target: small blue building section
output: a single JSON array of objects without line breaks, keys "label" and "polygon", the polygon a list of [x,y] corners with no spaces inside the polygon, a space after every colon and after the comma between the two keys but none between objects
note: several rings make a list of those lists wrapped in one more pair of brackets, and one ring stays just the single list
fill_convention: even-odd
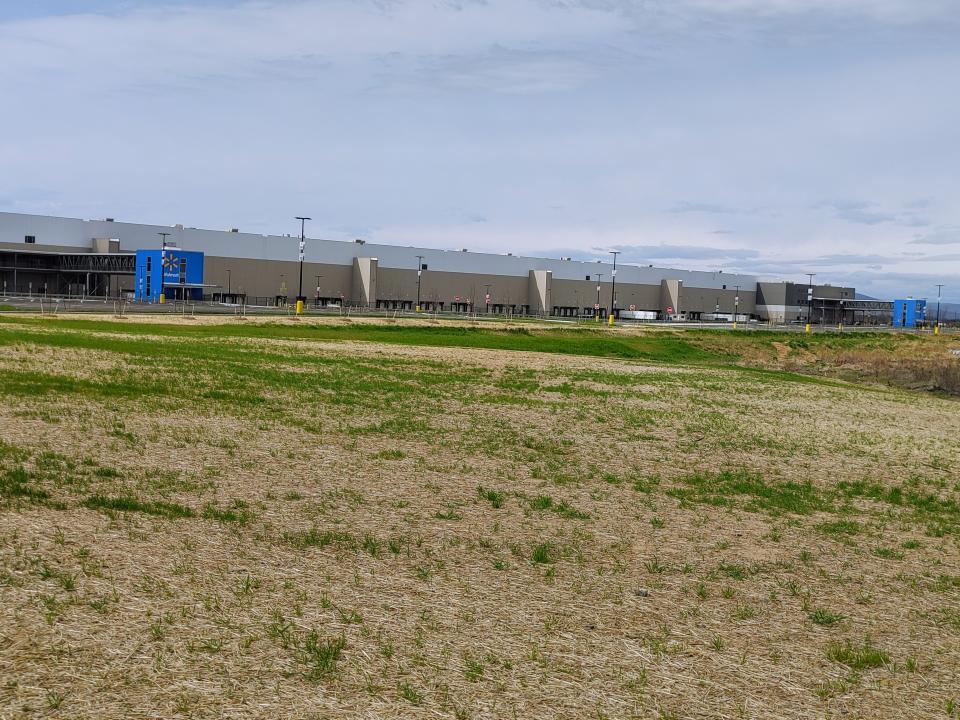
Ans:
[{"label": "small blue building section", "polygon": [[192,252],[169,247],[164,250],[136,250],[136,283],[135,298],[143,302],[158,302],[162,291],[168,300],[180,299],[201,300],[203,295],[204,257],[203,252]]},{"label": "small blue building section", "polygon": [[893,327],[914,328],[925,323],[926,319],[926,300],[908,299],[894,300],[893,307]]}]

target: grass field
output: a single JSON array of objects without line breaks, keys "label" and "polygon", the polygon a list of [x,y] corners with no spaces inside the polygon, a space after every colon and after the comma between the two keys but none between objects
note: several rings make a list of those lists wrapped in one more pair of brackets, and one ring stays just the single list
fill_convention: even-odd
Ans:
[{"label": "grass field", "polygon": [[937,384],[903,378],[903,366],[946,368],[952,340],[886,335],[816,337],[466,326],[422,323],[52,320],[4,315],[0,320],[0,717],[595,718],[960,717],[960,403]]}]

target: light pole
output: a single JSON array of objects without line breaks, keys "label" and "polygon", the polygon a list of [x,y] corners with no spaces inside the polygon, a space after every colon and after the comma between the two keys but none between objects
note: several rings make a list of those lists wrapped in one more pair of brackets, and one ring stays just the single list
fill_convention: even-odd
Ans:
[{"label": "light pole", "polygon": [[937,311],[935,329],[935,334],[939,334],[940,330],[940,320],[941,298],[941,293],[943,284],[937,284],[936,287],[938,288],[937,303]]},{"label": "light pole", "polygon": [[734,307],[733,326],[732,324],[733,329],[737,329],[737,324],[739,312],[739,297],[740,285],[735,285],[736,292],[735,299]]},{"label": "light pole", "polygon": [[232,296],[231,285],[231,269],[226,270],[228,278],[227,292],[228,296]]},{"label": "light pole", "polygon": [[167,232],[158,232],[162,239],[161,248],[160,279],[160,296],[159,300],[160,304],[164,304],[166,299],[165,294],[164,281],[164,277],[166,270],[167,260],[166,262],[167,237],[171,234]]},{"label": "light pole", "polygon": [[320,285],[320,280],[323,276],[317,273],[316,278],[316,303],[318,310],[321,306],[320,295],[321,290]]},{"label": "light pole", "polygon": [[415,312],[420,313],[421,311],[421,288],[423,264],[422,261],[424,256],[418,254],[417,259],[418,260],[417,267],[417,299],[415,308]]},{"label": "light pole", "polygon": [[614,325],[615,319],[615,293],[616,275],[617,271],[616,268],[617,256],[621,251],[609,251],[613,256],[612,282],[611,295],[611,300],[609,321],[609,325]]},{"label": "light pole", "polygon": [[302,216],[297,216],[294,218],[301,221],[301,233],[299,247],[299,285],[296,308],[297,316],[303,313],[304,298],[302,290],[303,274],[303,268],[305,253],[305,222],[313,218]]},{"label": "light pole", "polygon": [[491,296],[490,291],[493,284],[485,284],[485,299],[486,313],[489,314],[491,306]]},{"label": "light pole", "polygon": [[808,305],[807,324],[806,331],[810,332],[812,320],[813,296],[813,279],[816,274],[814,273],[807,273],[808,277],[808,286],[807,297]]},{"label": "light pole", "polygon": [[599,321],[599,311],[601,304],[601,295],[602,273],[597,273],[597,298],[595,310],[595,321]]}]

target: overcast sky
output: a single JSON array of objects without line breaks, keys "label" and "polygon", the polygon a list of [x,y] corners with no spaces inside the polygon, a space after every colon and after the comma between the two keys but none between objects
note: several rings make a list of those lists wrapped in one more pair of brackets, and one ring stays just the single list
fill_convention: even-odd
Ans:
[{"label": "overcast sky", "polygon": [[310,236],[438,247],[593,258],[619,248],[627,262],[744,271],[794,279],[816,271],[819,281],[852,283],[867,294],[936,296],[935,282],[947,283],[943,298],[960,301],[960,10],[957,0],[256,0],[4,0],[0,10],[0,210],[281,233],[299,231],[293,215],[311,214]]}]

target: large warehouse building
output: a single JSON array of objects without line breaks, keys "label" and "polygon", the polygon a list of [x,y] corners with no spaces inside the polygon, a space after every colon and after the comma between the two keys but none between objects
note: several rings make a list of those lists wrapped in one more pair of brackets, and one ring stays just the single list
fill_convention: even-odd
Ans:
[{"label": "large warehouse building", "polygon": [[[419,297],[422,310],[498,312],[557,316],[606,315],[612,305],[616,315],[630,311],[683,320],[730,318],[735,314],[759,320],[791,322],[805,318],[812,303],[814,322],[856,321],[859,302],[853,288],[815,285],[811,304],[806,284],[759,280],[756,276],[619,264],[614,278],[612,263],[529,257],[313,239],[307,239],[302,272],[303,294],[311,304],[413,309]],[[156,302],[162,292],[168,298],[215,298],[251,304],[282,305],[295,299],[300,288],[299,238],[188,228],[5,213],[0,213],[0,277],[4,295],[78,295],[112,297],[130,295],[144,302]]]}]

